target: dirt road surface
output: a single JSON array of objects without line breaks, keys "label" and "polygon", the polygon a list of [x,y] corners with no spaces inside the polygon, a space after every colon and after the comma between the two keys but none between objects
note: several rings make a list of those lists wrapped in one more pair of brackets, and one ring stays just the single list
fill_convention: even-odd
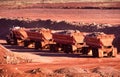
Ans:
[{"label": "dirt road surface", "polygon": [[34,20],[36,19],[40,19],[45,20],[49,19],[57,21],[66,21],[71,22],[75,21],[73,22],[78,22],[93,23],[93,22],[100,23],[116,24],[120,24],[120,10],[118,9],[110,9],[112,10],[108,9],[104,10],[100,9],[44,9],[36,8],[33,8],[29,9],[0,9],[0,17],[5,18],[22,18],[20,19],[24,18],[25,20],[25,18]]},{"label": "dirt road surface", "polygon": [[[23,56],[26,56],[26,58],[31,59],[32,59],[33,63],[18,64],[16,65],[8,64],[8,66],[14,66],[22,70],[26,70],[35,68],[42,67],[48,68],[54,70],[60,68],[67,67],[71,67],[73,66],[82,68],[91,69],[101,66],[102,67],[112,67],[116,69],[120,70],[120,55],[116,56],[118,57],[112,58],[106,58],[108,57],[102,58],[94,58],[90,55],[88,56],[77,54],[72,54],[58,53],[54,53],[47,50],[36,50],[28,48],[26,48],[19,46],[4,45],[2,46],[4,46],[15,53],[15,54]],[[1,40],[0,42],[3,44],[5,43],[4,40]],[[3,65],[4,67],[4,64],[0,64],[0,69]]]}]

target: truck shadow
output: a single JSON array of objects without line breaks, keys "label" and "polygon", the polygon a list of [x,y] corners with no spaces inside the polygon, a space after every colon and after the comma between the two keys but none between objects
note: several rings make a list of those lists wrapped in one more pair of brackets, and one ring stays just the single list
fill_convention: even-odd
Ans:
[{"label": "truck shadow", "polygon": [[[88,55],[84,55],[80,53],[74,53],[76,54],[70,53],[69,54],[62,52],[64,51],[56,52],[52,52],[46,49],[42,50],[38,49],[40,50],[36,50],[32,48],[26,48],[22,46],[12,45],[8,45],[4,44],[3,46],[10,50],[10,51],[14,52],[27,53],[28,53],[41,56],[46,57],[64,57],[77,58],[96,58],[98,57],[94,57],[90,54]],[[104,58],[108,58],[110,57],[104,56]]]},{"label": "truck shadow", "polygon": [[12,45],[8,45],[4,44],[3,46],[10,50],[10,51],[15,52],[29,53],[41,56],[54,57],[66,57],[79,58],[94,58],[90,55],[83,55],[79,53],[75,53],[77,54],[70,53],[68,54],[61,51],[59,52],[52,52],[46,49],[42,50],[38,49],[40,50],[36,50],[32,48],[26,48],[22,46]]},{"label": "truck shadow", "polygon": [[57,52],[59,53],[47,52],[45,53],[38,53],[37,55],[50,57],[66,57],[79,58],[94,58],[92,56],[88,55],[76,54],[71,54],[73,53],[68,54],[64,53],[61,53]]}]

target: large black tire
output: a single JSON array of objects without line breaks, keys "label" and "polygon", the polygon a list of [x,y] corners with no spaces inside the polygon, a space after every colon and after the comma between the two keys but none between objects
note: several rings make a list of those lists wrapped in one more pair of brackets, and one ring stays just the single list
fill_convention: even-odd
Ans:
[{"label": "large black tire", "polygon": [[17,38],[14,38],[14,45],[18,45],[18,43]]},{"label": "large black tire", "polygon": [[66,45],[62,45],[62,49],[64,53],[69,53],[67,50],[67,49]]},{"label": "large black tire", "polygon": [[26,40],[24,42],[24,47],[28,47],[29,46],[29,42],[30,41]]},{"label": "large black tire", "polygon": [[82,54],[88,55],[89,51],[90,53],[90,48],[88,47],[83,47],[81,51]]},{"label": "large black tire", "polygon": [[12,45],[18,45],[17,38],[16,37],[12,38],[11,36],[7,36],[6,39],[7,44]]},{"label": "large black tire", "polygon": [[70,54],[68,53],[73,53],[75,51],[72,51],[72,46],[70,45],[65,45],[62,47],[64,47],[63,49],[64,53],[65,53]]},{"label": "large black tire", "polygon": [[6,41],[8,45],[11,45],[11,43],[10,39],[6,38]]},{"label": "large black tire", "polygon": [[98,57],[98,48],[92,48],[92,53],[93,57]]},{"label": "large black tire", "polygon": [[75,53],[75,51],[73,51],[72,45],[68,45],[67,48],[68,52],[73,53]]},{"label": "large black tire", "polygon": [[35,49],[40,49],[38,48],[42,49],[42,46],[40,41],[36,41],[35,44]]},{"label": "large black tire", "polygon": [[50,47],[50,51],[53,52],[54,50],[54,46],[55,45],[51,44],[48,46]]},{"label": "large black tire", "polygon": [[103,53],[102,49],[98,48],[92,48],[92,53],[93,57],[97,57],[102,58],[104,56]]},{"label": "large black tire", "polygon": [[51,44],[50,47],[50,51],[53,52],[58,52],[58,46],[55,44]]}]

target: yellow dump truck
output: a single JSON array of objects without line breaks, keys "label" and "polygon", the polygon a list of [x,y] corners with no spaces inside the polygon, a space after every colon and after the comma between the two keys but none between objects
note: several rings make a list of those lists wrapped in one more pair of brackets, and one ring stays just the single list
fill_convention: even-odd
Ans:
[{"label": "yellow dump truck", "polygon": [[25,31],[26,29],[27,28],[16,27],[12,27],[14,28],[10,28],[10,33],[6,36],[6,40],[8,44],[12,44],[16,45],[20,43],[21,42],[22,42],[28,37]]},{"label": "yellow dump truck", "polygon": [[85,48],[84,52],[90,52],[88,51],[92,50],[92,55],[95,57],[104,57],[104,55],[111,57],[115,57],[117,54],[117,50],[112,44],[115,37],[113,34],[108,34],[97,32],[99,33],[92,33],[88,35],[87,34],[84,40],[84,42],[87,43],[85,44],[89,46]]},{"label": "yellow dump truck", "polygon": [[34,46],[36,50],[37,49],[42,48],[40,49],[49,47],[49,44],[52,43],[52,37],[51,30],[50,29],[40,28],[27,28],[15,27],[10,29],[10,33],[7,35],[6,40],[8,44],[12,44],[16,45],[20,43],[21,41],[23,43],[24,47],[27,47],[31,44],[33,44],[33,48]]},{"label": "yellow dump truck", "polygon": [[25,30],[26,34],[27,32],[28,37],[24,42],[24,46],[28,46],[30,43],[34,43],[35,47],[35,49],[40,49],[38,48],[42,49],[45,48],[49,48],[49,44],[52,43],[52,37],[51,30],[50,29],[40,28],[34,28],[36,29]]},{"label": "yellow dump truck", "polygon": [[53,33],[52,34],[52,38],[55,43],[56,44],[52,44],[50,47],[50,50],[53,51],[57,51],[61,50],[65,52],[65,53],[69,53],[72,52],[73,53],[77,51],[77,52],[82,49],[82,48],[84,45],[84,37],[83,33],[79,32],[81,31],[69,30],[64,30],[60,31],[57,32]]}]

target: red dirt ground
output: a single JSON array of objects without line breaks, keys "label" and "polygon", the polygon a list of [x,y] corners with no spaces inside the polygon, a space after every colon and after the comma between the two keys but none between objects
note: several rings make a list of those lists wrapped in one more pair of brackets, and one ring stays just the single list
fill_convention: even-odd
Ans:
[{"label": "red dirt ground", "polygon": [[49,19],[57,21],[66,21],[71,22],[75,21],[73,22],[78,22],[93,23],[93,22],[100,23],[116,24],[120,24],[120,10],[118,9],[114,10],[116,9],[109,10],[93,9],[46,9],[32,8],[34,9],[30,8],[32,9],[0,9],[0,17],[3,18],[12,18],[27,19],[33,19],[31,20],[40,19],[45,20]]},{"label": "red dirt ground", "polygon": [[[119,77],[120,75],[120,73],[117,73],[120,72],[120,55],[119,55],[115,58],[106,58],[108,57],[102,58],[92,58],[91,56],[87,56],[76,54],[72,54],[56,53],[52,53],[44,51],[39,50],[39,53],[37,50],[37,52],[33,49],[28,49],[21,47],[17,46],[3,45],[6,47],[11,50],[13,50],[16,52],[12,52],[15,54],[13,55],[26,56],[27,59],[32,59],[33,62],[32,63],[28,63],[12,64],[0,64],[0,69],[2,69],[1,73],[5,76],[7,75],[11,75],[11,74],[14,76],[12,77],[16,77],[16,73],[21,74],[17,77],[23,76],[25,74],[26,77],[29,76],[27,77],[31,76],[36,76],[36,77],[40,76],[40,77],[45,76],[42,73],[42,76],[41,75],[41,72],[39,76],[39,73],[35,73],[34,75],[31,73],[30,75],[28,72],[27,76],[25,72],[28,71],[35,69],[37,69],[31,72],[34,72],[35,71],[40,68],[41,70],[42,68],[42,71],[46,70],[46,72],[44,72],[44,73],[51,72],[47,70],[55,71],[53,70],[58,70],[62,68],[66,68],[65,69],[63,72],[70,70],[73,72],[75,72],[75,69],[78,70],[82,71],[82,69],[90,71],[90,73],[88,73],[86,77],[90,75],[88,74],[93,75],[89,77],[102,77],[93,73],[91,74],[89,74],[93,71],[92,70],[99,71],[103,70],[101,71],[109,73],[113,70],[114,73],[113,77]],[[71,77],[83,77],[86,75],[80,76],[81,75],[76,76],[74,76],[78,74],[75,74]],[[62,75],[58,75],[53,76],[49,76],[52,77],[61,77],[61,76]],[[3,40],[0,41],[3,44],[6,42]],[[7,70],[7,74],[6,72],[5,74],[4,70]],[[69,76],[64,75],[66,76],[64,77],[69,77]],[[111,77],[112,77],[111,73],[110,76]],[[102,76],[105,77],[105,75]],[[0,51],[2,52],[1,49]],[[118,72],[116,72],[117,70]],[[65,76],[62,76],[62,77],[63,77]],[[74,68],[71,68],[72,67]],[[111,70],[108,70],[109,69]],[[11,72],[12,70],[12,73]],[[117,74],[114,74],[115,73]]]},{"label": "red dirt ground", "polygon": [[[56,70],[60,68],[69,67],[76,67],[79,69],[81,68],[90,70],[92,72],[93,69],[99,67],[104,67],[105,70],[108,67],[110,67],[120,71],[120,55],[119,55],[115,58],[106,58],[108,57],[102,58],[92,58],[91,56],[87,56],[76,54],[70,54],[56,53],[42,52],[44,51],[38,52],[33,52],[36,50],[30,50],[30,52],[29,52],[29,48],[27,51],[24,47],[23,49],[15,46],[10,46],[10,49],[8,46],[8,49],[14,50],[17,52],[20,50],[24,51],[24,52],[18,53],[13,52],[15,53],[13,54],[24,56],[28,58],[33,60],[33,63],[29,63],[11,64],[0,64],[0,73],[2,73],[2,75],[0,74],[1,76],[5,75],[3,76],[10,77],[5,74],[9,74],[9,76],[12,72],[16,74],[16,73],[23,74],[19,76],[14,75],[13,77],[23,77],[25,72],[33,69],[42,68],[46,68],[52,70]],[[120,24],[120,10],[118,9],[114,10],[116,9],[109,10],[111,9],[106,10],[96,9],[75,9],[46,9],[32,8],[30,9],[0,9],[0,17],[3,18],[14,18],[33,19],[31,20],[40,19],[46,20],[49,19],[58,21],[62,21],[62,20],[70,22],[76,21],[77,22],[94,23],[92,22],[101,23],[115,24]],[[41,77],[50,77],[50,75],[48,76],[43,75],[41,76],[37,74],[32,75],[30,74],[29,74],[25,77],[32,77],[30,76],[36,77],[40,76]],[[120,73],[115,73],[113,74],[118,76],[113,76],[114,77],[119,77],[120,75]],[[3,39],[0,43],[5,43]],[[66,77],[64,76],[60,76],[60,74],[58,77]],[[58,76],[54,75],[53,77],[57,77]],[[25,54],[26,51],[30,53],[28,53]],[[3,51],[1,50],[0,50],[1,53]],[[111,72],[109,69],[108,72],[110,71],[111,74]],[[95,77],[99,77],[101,76],[97,76]],[[78,76],[75,77],[79,77],[79,74]],[[88,76],[85,77],[91,77],[89,76]],[[35,70],[31,71],[34,72],[34,71]],[[93,77],[94,75],[93,76],[90,76]],[[72,77],[74,77],[73,75]],[[112,77],[112,74],[111,76]]]}]

